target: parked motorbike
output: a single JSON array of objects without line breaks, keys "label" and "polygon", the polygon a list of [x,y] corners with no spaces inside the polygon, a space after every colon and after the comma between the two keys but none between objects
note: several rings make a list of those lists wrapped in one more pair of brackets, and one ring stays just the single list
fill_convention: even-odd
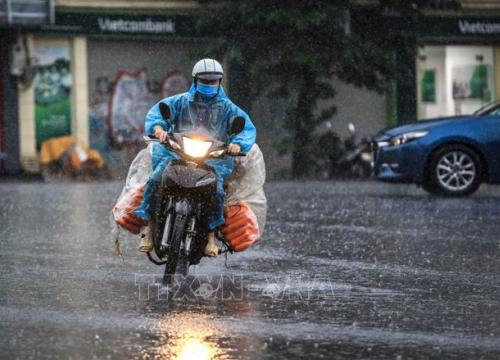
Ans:
[{"label": "parked motorbike", "polygon": [[[149,259],[157,265],[165,265],[164,278],[165,283],[171,283],[174,275],[178,273],[187,275],[190,265],[198,264],[204,255],[203,250],[208,242],[209,223],[215,204],[217,192],[217,179],[214,169],[204,163],[207,159],[228,156],[228,144],[217,140],[206,134],[198,132],[172,133],[163,145],[179,154],[181,159],[171,161],[169,165],[165,170],[153,197],[151,205],[155,211],[148,230],[154,246],[155,259],[151,253],[147,253]],[[235,135],[241,132],[246,124],[244,118],[238,117],[233,122],[230,135]],[[216,233],[216,237],[222,244],[219,254],[231,251],[230,246],[221,233]],[[167,105],[160,103],[160,111],[164,119],[168,119],[170,115],[170,110]],[[160,142],[157,138],[144,136],[146,142]],[[241,153],[236,156],[246,156]]]},{"label": "parked motorbike", "polygon": [[344,142],[344,155],[340,160],[338,165],[340,174],[347,177],[354,177],[367,178],[371,176],[373,158],[371,148],[371,140],[365,137],[358,144],[356,137],[357,137],[355,125],[352,123],[348,123],[349,137]]}]

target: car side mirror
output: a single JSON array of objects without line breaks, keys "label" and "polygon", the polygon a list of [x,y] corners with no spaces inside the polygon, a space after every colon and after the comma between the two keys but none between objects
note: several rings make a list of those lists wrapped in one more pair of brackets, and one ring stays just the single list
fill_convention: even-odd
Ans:
[{"label": "car side mirror", "polygon": [[231,136],[234,135],[238,134],[243,131],[243,130],[245,126],[245,120],[243,117],[239,116],[234,119],[232,124],[231,127],[230,134]]},{"label": "car side mirror", "polygon": [[169,119],[171,114],[169,106],[161,102],[160,102],[159,106],[161,115],[162,115],[163,119],[167,120]]}]

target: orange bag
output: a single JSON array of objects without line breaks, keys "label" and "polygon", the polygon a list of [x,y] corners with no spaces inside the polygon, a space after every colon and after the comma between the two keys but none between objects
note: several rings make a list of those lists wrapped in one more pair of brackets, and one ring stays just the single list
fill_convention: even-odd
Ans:
[{"label": "orange bag", "polygon": [[134,234],[139,234],[142,226],[147,225],[147,221],[140,218],[134,214],[134,211],[139,208],[141,202],[144,194],[144,188],[145,187],[141,186],[130,191],[122,197],[113,209],[113,212],[116,223],[130,232]]},{"label": "orange bag", "polygon": [[239,252],[245,250],[260,238],[260,232],[258,223],[255,215],[248,205],[240,202],[239,204],[227,206],[225,210],[225,225],[220,229],[226,239],[230,244],[234,251]]}]

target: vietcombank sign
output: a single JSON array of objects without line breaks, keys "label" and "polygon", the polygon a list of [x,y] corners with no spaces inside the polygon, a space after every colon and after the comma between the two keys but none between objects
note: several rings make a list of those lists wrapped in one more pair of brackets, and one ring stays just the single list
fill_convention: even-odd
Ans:
[{"label": "vietcombank sign", "polygon": [[436,38],[479,38],[497,41],[500,34],[500,18],[485,17],[481,18],[477,17],[439,17],[429,16],[420,20],[418,26],[418,33],[422,36]]},{"label": "vietcombank sign", "polygon": [[495,34],[500,34],[500,22],[478,21],[458,20],[458,24],[460,33],[465,34],[488,34],[486,35]]},{"label": "vietcombank sign", "polygon": [[175,23],[173,20],[169,19],[162,21],[156,21],[150,18],[138,21],[136,20],[112,19],[108,17],[99,17],[97,20],[99,28],[101,32],[112,32],[145,33],[153,33],[157,34],[168,33],[175,33]]},{"label": "vietcombank sign", "polygon": [[46,31],[57,32],[66,32],[93,34],[118,34],[157,35],[161,36],[168,35],[187,36],[191,37],[197,35],[195,31],[194,18],[188,15],[150,15],[140,14],[136,15],[126,14],[108,14],[63,12],[57,12],[55,18],[55,24],[41,28]]}]

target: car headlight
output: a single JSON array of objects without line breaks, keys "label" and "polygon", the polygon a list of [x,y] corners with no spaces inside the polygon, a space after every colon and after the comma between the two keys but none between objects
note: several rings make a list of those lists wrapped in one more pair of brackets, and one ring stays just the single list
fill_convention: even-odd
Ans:
[{"label": "car headlight", "polygon": [[428,135],[429,131],[418,131],[410,132],[396,136],[392,137],[389,141],[389,145],[392,146],[398,146],[423,137],[427,135]]},{"label": "car headlight", "polygon": [[207,141],[203,141],[191,139],[187,137],[183,137],[184,152],[188,155],[192,157],[197,158],[204,157],[207,153],[212,144],[212,142]]}]

